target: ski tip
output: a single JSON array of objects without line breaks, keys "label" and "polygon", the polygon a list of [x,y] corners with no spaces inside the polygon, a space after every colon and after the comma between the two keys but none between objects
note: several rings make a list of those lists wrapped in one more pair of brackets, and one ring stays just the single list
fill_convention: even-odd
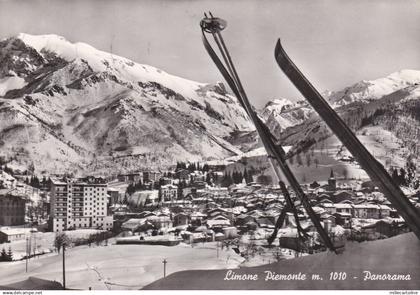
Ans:
[{"label": "ski tip", "polygon": [[276,58],[278,56],[280,52],[284,51],[284,50],[281,43],[281,39],[279,38],[278,38],[275,48],[275,54]]}]

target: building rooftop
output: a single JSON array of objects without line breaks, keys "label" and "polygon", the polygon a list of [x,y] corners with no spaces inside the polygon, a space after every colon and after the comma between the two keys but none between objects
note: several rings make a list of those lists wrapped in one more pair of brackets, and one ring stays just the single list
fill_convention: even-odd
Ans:
[{"label": "building rooftop", "polygon": [[2,227],[4,228],[0,228],[0,232],[4,233],[5,234],[10,236],[11,235],[28,234],[29,234],[32,232],[37,232],[37,229],[35,228],[6,228]]},{"label": "building rooftop", "polygon": [[103,178],[99,177],[87,176],[89,177],[81,178],[70,178],[66,177],[58,178],[51,178],[52,183],[55,185],[65,185],[69,184],[84,185],[107,185],[107,181]]}]

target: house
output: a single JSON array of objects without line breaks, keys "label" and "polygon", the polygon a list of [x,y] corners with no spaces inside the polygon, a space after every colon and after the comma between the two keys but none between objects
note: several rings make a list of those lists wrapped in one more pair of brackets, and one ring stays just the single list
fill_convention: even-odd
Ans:
[{"label": "house", "polygon": [[274,225],[268,218],[262,217],[256,219],[256,222],[260,228],[274,228]]},{"label": "house", "polygon": [[169,228],[173,226],[173,224],[169,216],[168,216],[164,214],[160,214],[160,215],[148,217],[147,220],[149,222],[155,226],[155,228],[160,229],[164,229]]},{"label": "house", "polygon": [[353,207],[354,217],[358,218],[371,219],[379,219],[380,217],[380,209],[378,205],[372,204],[368,204],[364,203],[366,204],[359,204],[353,205]]},{"label": "house", "polygon": [[223,227],[230,226],[231,224],[230,220],[226,217],[222,215],[220,215],[215,217],[207,219],[205,223],[206,223],[209,228]]},{"label": "house", "polygon": [[334,204],[335,209],[336,213],[343,213],[352,214],[352,210],[353,208],[351,204],[345,203],[337,203],[339,204]]},{"label": "house", "polygon": [[232,208],[232,213],[235,215],[239,215],[247,212],[247,209],[243,206],[236,206]]},{"label": "house", "polygon": [[202,224],[204,219],[208,216],[207,215],[200,212],[195,212],[190,215],[191,220],[191,224],[193,225],[197,225],[198,226]]},{"label": "house", "polygon": [[245,214],[241,214],[241,215],[236,216],[235,223],[233,223],[237,226],[245,226],[248,222],[253,221],[255,221],[255,218],[249,215]]},{"label": "house", "polygon": [[2,227],[4,228],[0,228],[0,244],[3,243],[8,243],[13,241],[22,240],[23,240],[27,237],[29,237],[32,232],[36,232],[38,231],[34,228],[8,228]]},{"label": "house", "polygon": [[147,218],[152,216],[156,216],[156,213],[149,211],[143,211],[137,214],[138,218]]},{"label": "house", "polygon": [[391,208],[389,206],[385,205],[377,205],[379,206],[380,214],[379,218],[385,218],[390,217],[391,212]]},{"label": "house", "polygon": [[187,225],[189,224],[191,219],[189,215],[184,213],[179,213],[175,215],[173,219],[173,224],[174,226]]},{"label": "house", "polygon": [[121,174],[120,173],[117,177],[118,181],[123,182],[132,183],[136,183],[140,181],[142,177],[142,174],[138,172],[137,173]]},{"label": "house", "polygon": [[370,195],[372,199],[379,202],[383,202],[386,201],[385,195],[383,193],[375,191],[376,192],[372,192]]},{"label": "house", "polygon": [[336,213],[334,214],[335,220],[337,225],[340,225],[344,227],[345,228],[350,228],[351,226],[351,222],[352,214],[350,213]]},{"label": "house", "polygon": [[329,214],[325,212],[326,213],[321,214],[320,216],[320,220],[324,222],[324,226],[326,224],[333,226],[337,225],[336,224],[336,220],[335,215]]},{"label": "house", "polygon": [[228,211],[228,210],[221,208],[216,208],[208,210],[207,214],[209,218],[212,218],[217,216],[222,215],[228,218],[233,219],[233,213]]},{"label": "house", "polygon": [[160,177],[161,177],[161,173],[156,171],[144,171],[143,174],[143,183],[151,182],[155,182],[159,181]]},{"label": "house", "polygon": [[331,196],[325,193],[320,193],[322,194],[317,195],[317,198],[318,202],[322,203],[326,202],[330,202],[333,203],[332,199],[331,201]]},{"label": "house", "polygon": [[169,184],[167,185],[162,185],[160,188],[159,194],[160,194],[161,201],[173,201],[177,199],[178,191],[178,187],[175,185]]},{"label": "house", "polygon": [[195,171],[191,173],[190,174],[190,181],[194,183],[200,182],[204,182],[206,178],[206,176],[203,172],[199,171]]},{"label": "house", "polygon": [[342,190],[337,192],[332,195],[332,198],[335,204],[336,203],[342,202],[346,200],[350,201],[354,198],[354,194],[350,191],[349,191]]},{"label": "house", "polygon": [[337,212],[336,209],[335,204],[327,202],[324,202],[319,205],[319,206],[325,209],[325,211],[329,213],[330,214],[335,214]]},{"label": "house", "polygon": [[147,222],[147,219],[145,218],[133,218],[128,220],[121,225],[121,229],[124,230],[128,230],[133,232],[137,230]]}]

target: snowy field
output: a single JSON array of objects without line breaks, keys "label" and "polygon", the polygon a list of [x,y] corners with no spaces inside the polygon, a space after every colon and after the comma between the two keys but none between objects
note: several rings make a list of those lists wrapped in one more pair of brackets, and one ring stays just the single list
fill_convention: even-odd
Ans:
[{"label": "snowy field", "polygon": [[[31,241],[31,254],[42,253],[47,253],[54,252],[54,241],[56,234],[53,232],[34,232],[29,236]],[[19,240],[8,243],[4,243],[0,244],[0,250],[5,247],[5,250],[12,249],[14,259],[19,259],[23,258],[26,254],[26,241],[25,239]],[[78,229],[80,230],[67,231],[65,232],[72,240],[80,238],[86,238],[90,235],[96,233],[101,232],[100,230],[90,229]],[[0,266],[1,269],[1,263]]]},{"label": "snowy field", "polygon": [[[330,252],[323,252],[294,259],[285,260],[267,265],[234,270],[235,273],[241,275],[245,274],[258,275],[258,280],[224,280],[227,271],[216,270],[186,271],[173,274],[162,280],[156,281],[144,289],[167,290],[188,289],[199,290],[232,289],[255,290],[277,290],[281,289],[294,290],[420,290],[420,266],[418,259],[420,252],[420,242],[412,232],[387,239],[361,243],[353,242],[347,242],[345,252],[337,256]],[[309,277],[305,280],[280,280],[270,279],[266,281],[266,270],[280,274],[297,274],[301,272]],[[375,275],[400,274],[404,276],[410,275],[410,280],[374,279],[365,279],[366,275],[365,270]],[[331,272],[346,272],[346,279],[330,279]],[[312,273],[321,276],[322,280],[311,279]]]},{"label": "snowy field", "polygon": [[[163,277],[163,259],[167,259],[166,273],[170,274],[178,271],[200,269],[218,269],[237,268],[243,259],[231,250],[219,250],[218,256],[215,243],[198,244],[197,245],[191,246],[184,244],[172,247],[143,245],[131,245],[87,246],[79,246],[66,251],[66,287],[76,289],[111,289],[138,289],[154,281]],[[23,280],[30,276],[62,282],[62,254],[52,253],[29,260],[29,271],[25,274],[25,261],[0,263],[0,285],[5,285]]]}]

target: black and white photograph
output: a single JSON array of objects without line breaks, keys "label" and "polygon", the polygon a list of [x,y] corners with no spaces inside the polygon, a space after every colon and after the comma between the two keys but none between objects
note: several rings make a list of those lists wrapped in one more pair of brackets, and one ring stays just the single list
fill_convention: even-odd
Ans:
[{"label": "black and white photograph", "polygon": [[371,1],[309,0],[0,0],[0,294],[38,294],[54,292],[137,293],[148,291],[203,290],[227,293],[237,290],[256,290],[362,292],[378,291],[392,295],[416,295],[420,290],[420,0],[377,0]]}]

